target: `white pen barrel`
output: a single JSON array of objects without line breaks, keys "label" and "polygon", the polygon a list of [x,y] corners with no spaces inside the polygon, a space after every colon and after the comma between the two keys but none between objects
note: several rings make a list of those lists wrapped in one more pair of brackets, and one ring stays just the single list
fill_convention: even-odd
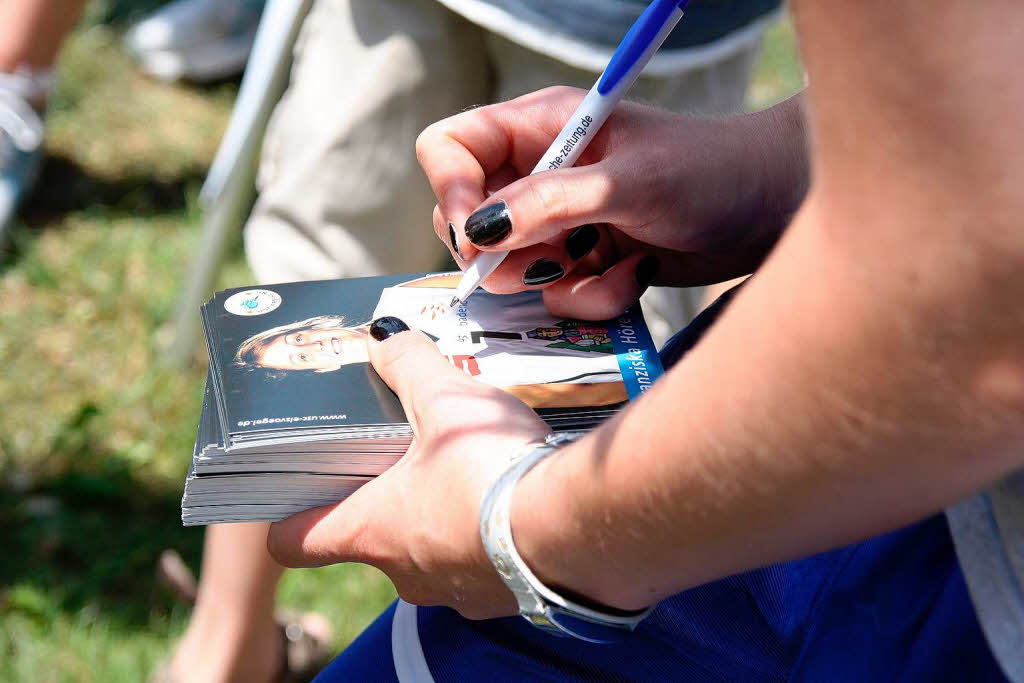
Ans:
[{"label": "white pen barrel", "polygon": [[455,297],[462,301],[500,265],[509,252],[503,251],[501,252],[482,252],[472,261],[465,271],[455,291]]},{"label": "white pen barrel", "polygon": [[573,166],[598,130],[602,127],[624,94],[635,82],[649,61],[656,53],[683,16],[683,11],[677,7],[671,16],[634,64],[606,94],[600,94],[599,87],[605,76],[600,77],[534,168],[531,174]]},{"label": "white pen barrel", "polygon": [[605,122],[613,110],[618,99],[599,94],[596,83],[578,107],[568,122],[531,172],[531,174],[573,166],[593,137]]}]

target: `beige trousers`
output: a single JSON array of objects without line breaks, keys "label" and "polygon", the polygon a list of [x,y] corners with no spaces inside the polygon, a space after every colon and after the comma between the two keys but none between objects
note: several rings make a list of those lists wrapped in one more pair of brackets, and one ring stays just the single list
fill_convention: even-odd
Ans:
[{"label": "beige trousers", "polygon": [[[436,201],[415,158],[414,142],[427,125],[474,105],[503,100],[559,83],[589,89],[598,75],[573,68],[487,32],[432,0],[318,0],[307,18],[297,43],[290,86],[272,116],[262,152],[258,182],[260,197],[245,230],[246,255],[261,283],[437,270],[454,267],[431,228],[431,214]],[[641,78],[629,95],[681,112],[710,115],[740,112],[758,48],[754,45],[720,62],[668,78]],[[661,341],[692,318],[699,297],[685,290],[657,288],[645,294],[644,305],[656,341]]]}]

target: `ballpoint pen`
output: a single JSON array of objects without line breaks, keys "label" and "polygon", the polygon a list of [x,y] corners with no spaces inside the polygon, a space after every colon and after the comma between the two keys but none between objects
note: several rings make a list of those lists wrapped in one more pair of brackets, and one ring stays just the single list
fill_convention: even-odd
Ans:
[{"label": "ballpoint pen", "polygon": [[[574,164],[612,112],[614,108],[637,79],[642,70],[657,51],[681,18],[688,0],[653,0],[630,29],[616,50],[605,70],[530,174],[570,167]],[[463,273],[449,306],[455,308],[469,297],[508,255],[508,251],[479,253]]]}]

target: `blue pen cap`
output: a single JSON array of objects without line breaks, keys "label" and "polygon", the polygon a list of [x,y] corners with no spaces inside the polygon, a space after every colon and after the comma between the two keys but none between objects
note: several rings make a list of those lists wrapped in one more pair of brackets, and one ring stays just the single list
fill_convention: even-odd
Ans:
[{"label": "blue pen cap", "polygon": [[685,8],[689,0],[653,0],[648,7],[632,26],[617,49],[604,72],[598,85],[598,92],[602,95],[607,95],[629,71],[633,67],[657,36],[677,7],[681,9]]}]

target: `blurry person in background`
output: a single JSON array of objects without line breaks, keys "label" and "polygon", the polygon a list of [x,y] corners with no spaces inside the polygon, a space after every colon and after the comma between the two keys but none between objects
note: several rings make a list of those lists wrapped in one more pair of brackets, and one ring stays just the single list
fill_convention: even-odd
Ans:
[{"label": "blurry person in background", "polygon": [[19,203],[31,187],[38,173],[43,154],[44,118],[47,102],[54,83],[53,65],[64,39],[76,23],[86,0],[0,0],[0,243]]},{"label": "blurry person in background", "polygon": [[125,36],[125,46],[143,72],[158,79],[170,82],[184,80],[201,83],[235,76],[243,71],[253,44],[262,11],[266,0],[174,0],[153,13],[134,26]]},{"label": "blurry person in background", "polygon": [[[0,0],[0,242],[21,201],[33,186],[42,161],[47,101],[54,85],[54,62],[64,40],[76,24],[87,0]],[[146,73],[165,81],[185,80],[203,82],[232,76],[242,72],[250,50],[265,0],[176,0],[161,8],[135,26],[126,36],[126,47]]]},{"label": "blurry person in background", "polygon": [[[280,567],[268,563],[264,526],[257,548],[247,549],[242,558],[259,560],[239,562],[235,543],[216,543],[217,530],[208,535],[216,549],[206,551],[206,560],[216,568],[203,572],[209,589],[197,587],[188,570],[176,555],[162,558],[161,569],[181,598],[211,604],[211,594],[216,596],[222,609],[205,612],[214,622],[201,619],[192,623],[210,627],[189,631],[203,639],[192,651],[198,655],[180,677],[168,666],[154,676],[154,680],[272,680],[321,666],[331,627],[321,615],[274,612],[273,588],[280,574]],[[33,187],[44,155],[45,116],[48,99],[54,87],[54,64],[63,43],[78,21],[87,0],[0,0],[0,243],[20,203]],[[126,47],[144,71],[163,80],[205,81],[230,76],[243,70],[265,0],[175,0],[144,19],[126,36]],[[254,593],[249,587],[255,584],[262,589]]]}]

